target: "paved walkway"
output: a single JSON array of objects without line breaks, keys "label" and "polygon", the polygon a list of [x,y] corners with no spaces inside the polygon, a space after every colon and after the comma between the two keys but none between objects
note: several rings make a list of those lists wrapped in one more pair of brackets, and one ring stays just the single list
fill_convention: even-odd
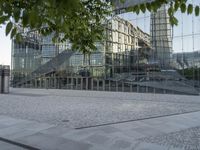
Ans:
[{"label": "paved walkway", "polygon": [[15,150],[22,149],[20,150],[28,149],[35,150],[39,149],[50,150],[121,150],[119,149],[128,150],[196,150],[200,150],[200,112],[192,112],[194,113],[189,113],[177,115],[148,119],[137,121],[127,122],[109,125],[87,128],[80,129],[76,129],[66,128],[54,125],[50,125],[45,123],[40,123],[32,121],[25,120],[12,118],[5,116],[0,116],[0,150]]}]

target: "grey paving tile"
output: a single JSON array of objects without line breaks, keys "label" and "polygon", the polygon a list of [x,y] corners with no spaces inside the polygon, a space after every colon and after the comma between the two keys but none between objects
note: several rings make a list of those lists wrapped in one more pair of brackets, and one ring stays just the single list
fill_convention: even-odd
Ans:
[{"label": "grey paving tile", "polygon": [[138,127],[133,129],[133,131],[135,131],[146,136],[150,136],[163,134],[165,132],[161,132],[163,131],[156,128],[154,128],[150,126],[147,127]]},{"label": "grey paving tile", "polygon": [[68,139],[70,139],[80,141],[87,138],[88,137],[100,131],[96,130],[98,129],[93,130],[87,129],[83,129],[85,130],[71,130],[68,132],[61,135],[61,137]]},{"label": "grey paving tile", "polygon": [[21,147],[16,146],[5,142],[0,141],[0,149],[3,150],[27,150]]},{"label": "grey paving tile", "polygon": [[115,127],[115,128],[119,128],[118,129],[123,131],[124,130],[133,130],[131,129],[136,128],[144,126],[144,127],[147,126],[148,126],[148,125],[141,121],[130,121],[132,122],[128,122],[116,124],[111,125]]},{"label": "grey paving tile", "polygon": [[60,136],[64,135],[68,133],[72,133],[71,132],[72,129],[67,128],[58,126],[59,127],[54,126],[56,127],[51,127],[47,129],[39,131],[41,132],[39,133],[44,133],[44,134],[56,136]]},{"label": "grey paving tile", "polygon": [[128,137],[133,139],[133,140],[145,137],[148,135],[142,133],[135,130],[127,130],[129,131],[125,131],[119,134],[123,135],[121,134],[128,136]]},{"label": "grey paving tile", "polygon": [[18,133],[23,132],[21,131],[25,130],[17,127],[12,126],[10,127],[4,128],[0,130],[0,135],[1,137],[5,137]]},{"label": "grey paving tile", "polygon": [[0,124],[0,129],[3,129],[7,127],[7,125]]},{"label": "grey paving tile", "polygon": [[59,145],[55,150],[92,150],[90,149],[94,146],[92,144],[84,143],[79,141],[79,142],[69,139],[67,139],[65,143]]},{"label": "grey paving tile", "polygon": [[114,142],[115,143],[111,145],[111,148],[116,149],[126,149],[131,147],[132,143],[123,139],[119,140],[117,140]]},{"label": "grey paving tile", "polygon": [[24,129],[38,132],[43,130],[48,129],[55,126],[56,125],[52,125],[45,123],[38,123],[36,122],[31,124]]},{"label": "grey paving tile", "polygon": [[156,125],[160,125],[164,124],[168,122],[167,117],[163,117],[165,118],[161,118],[149,119],[141,121],[142,122],[148,125],[152,126]]},{"label": "grey paving tile", "polygon": [[11,118],[9,117],[5,118],[0,120],[0,124],[8,126],[14,125],[20,123],[24,121],[25,120]]},{"label": "grey paving tile", "polygon": [[104,126],[96,128],[97,130],[101,132],[102,130],[103,133],[110,134],[121,131],[121,129],[115,127],[110,125],[111,126]]},{"label": "grey paving tile", "polygon": [[52,136],[40,133],[39,133],[29,136],[17,139],[17,141],[22,143],[30,145],[34,147],[41,148],[39,149],[52,150],[61,149],[66,148],[66,150],[81,150],[81,147],[89,149],[89,147],[92,145],[85,143],[76,141],[69,139],[67,139],[59,137]]},{"label": "grey paving tile", "polygon": [[4,137],[8,139],[13,140],[24,137],[32,135],[38,133],[36,131],[26,130],[21,130],[21,131],[11,134],[4,136]]},{"label": "grey paving tile", "polygon": [[131,150],[182,150],[184,149],[174,148],[170,148],[168,147],[155,144],[142,142],[143,143],[139,143],[138,145],[138,143],[133,146]]},{"label": "grey paving tile", "polygon": [[109,142],[109,137],[108,137],[104,135],[98,134],[94,134],[90,136],[85,139],[82,140],[88,142],[95,144],[100,144],[101,145]]}]

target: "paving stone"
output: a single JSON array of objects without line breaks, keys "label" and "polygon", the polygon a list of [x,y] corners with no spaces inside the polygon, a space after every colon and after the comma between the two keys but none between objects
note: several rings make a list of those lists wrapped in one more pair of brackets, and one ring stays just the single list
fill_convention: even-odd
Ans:
[{"label": "paving stone", "polygon": [[115,141],[115,142],[111,147],[115,149],[123,149],[130,148],[130,147],[132,143],[124,140],[119,140]]},{"label": "paving stone", "polygon": [[121,131],[120,129],[116,128],[113,126],[103,126],[101,127],[97,127],[96,129],[101,132],[102,130],[103,133],[110,134]]},{"label": "paving stone", "polygon": [[70,132],[71,132],[72,129],[61,127],[54,126],[56,127],[51,127],[47,129],[40,131],[40,133],[43,133],[49,135],[57,136],[61,136],[66,134]]},{"label": "paving stone", "polygon": [[79,142],[70,139],[66,139],[68,140],[64,143],[59,145],[56,149],[57,150],[89,150],[94,146],[91,144],[85,143],[78,141]]},{"label": "paving stone", "polygon": [[[119,122],[135,120],[152,117],[160,116],[171,115],[179,113],[184,113],[194,111],[200,111],[200,105],[199,96],[193,96],[149,94],[135,93],[109,92],[87,91],[59,90],[29,89],[11,89],[11,94],[5,95],[0,95],[0,114],[16,118],[34,121],[41,123],[53,124],[57,126],[77,128],[107,124],[119,123]],[[5,122],[9,125],[16,124],[15,120],[5,121],[1,121],[0,117],[0,125]],[[41,96],[34,96],[36,95],[43,95]],[[197,115],[196,118],[200,119]],[[127,129],[129,128],[127,124]]]},{"label": "paving stone", "polygon": [[4,136],[6,138],[10,140],[14,140],[20,138],[32,135],[38,133],[36,131],[26,130],[21,130],[21,131],[11,134]]},{"label": "paving stone", "polygon": [[8,127],[6,128],[0,129],[0,136],[3,137],[7,137],[14,134],[22,132],[24,129],[16,128],[18,127],[10,126],[12,127]]},{"label": "paving stone", "polygon": [[76,150],[81,150],[81,148],[87,149],[92,146],[91,145],[86,143],[76,141],[69,139],[47,135],[40,133],[39,133],[29,136],[17,139],[18,142],[24,143],[32,146],[38,148],[48,150],[52,150],[61,149],[65,147],[68,150],[68,149],[71,150],[71,149]]},{"label": "paving stone", "polygon": [[194,150],[199,150],[200,148],[200,127],[195,127],[193,128],[185,129],[183,130],[170,133],[156,136],[147,137],[140,139],[140,141],[145,142],[150,144],[154,144],[170,148],[171,149],[175,148],[177,149]]},{"label": "paving stone", "polygon": [[[200,111],[200,101],[198,96],[156,95],[149,94],[121,93],[98,92],[82,91],[54,90],[49,90],[11,89],[16,95],[0,95],[0,112],[3,116],[0,115],[0,135],[16,141],[46,150],[54,150],[58,149],[67,150],[116,150],[120,149],[127,150],[137,149],[160,150],[164,150],[167,148],[170,150],[179,150],[187,147],[187,150],[196,150],[200,149],[200,133],[199,129],[200,123],[200,112],[192,113],[187,113],[191,111]],[[96,125],[104,125],[100,126],[76,130],[71,128],[87,127]],[[153,117],[154,119],[141,120],[143,119]],[[172,115],[167,117],[164,115]],[[181,115],[174,115],[179,113]],[[111,124],[105,125],[102,124]]]},{"label": "paving stone", "polygon": [[133,150],[182,150],[184,149],[175,148],[171,148],[159,145],[155,144],[142,142],[143,143],[139,143],[138,145],[138,143],[133,146],[132,149]]},{"label": "paving stone", "polygon": [[136,132],[140,132],[139,133],[144,135],[147,136],[159,135],[165,133],[161,131],[163,130],[159,130],[150,126],[146,127],[142,127],[134,128],[135,133]]},{"label": "paving stone", "polygon": [[107,136],[98,134],[94,134],[90,136],[83,140],[86,141],[87,141],[94,144],[100,144],[101,145],[106,143],[109,142],[109,138]]},{"label": "paving stone", "polygon": [[5,142],[0,141],[0,149],[3,150],[27,150],[21,147],[16,146]]}]

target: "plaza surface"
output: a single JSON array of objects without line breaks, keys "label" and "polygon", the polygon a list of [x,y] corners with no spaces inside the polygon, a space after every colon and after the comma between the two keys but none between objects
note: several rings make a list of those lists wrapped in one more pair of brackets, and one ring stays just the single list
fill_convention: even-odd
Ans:
[{"label": "plaza surface", "polygon": [[9,95],[0,95],[0,149],[53,149],[74,150],[108,150],[112,149],[143,150],[200,150],[200,96],[173,95],[152,94],[132,93],[110,92],[85,91],[65,90],[56,90],[50,89],[46,90],[36,89],[12,89]]}]

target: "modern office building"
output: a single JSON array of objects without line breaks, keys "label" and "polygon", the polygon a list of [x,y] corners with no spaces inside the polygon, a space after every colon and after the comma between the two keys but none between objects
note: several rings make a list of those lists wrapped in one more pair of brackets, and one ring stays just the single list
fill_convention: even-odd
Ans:
[{"label": "modern office building", "polygon": [[[97,50],[89,54],[83,55],[82,53],[71,50],[71,45],[69,42],[52,44],[49,37],[43,37],[37,34],[36,40],[28,40],[35,36],[33,36],[29,33],[36,34],[29,31],[28,36],[24,36],[24,41],[20,43],[13,41],[12,58],[12,86],[17,87],[54,88],[85,90],[99,90],[114,91],[139,92],[162,93],[193,94],[199,94],[195,89],[190,86],[185,78],[184,78],[174,70],[168,70],[169,61],[171,46],[170,29],[165,25],[166,21],[165,18],[162,25],[158,23],[159,17],[163,18],[163,15],[155,18],[151,17],[151,36],[140,29],[140,28],[121,18],[116,16],[110,19],[105,22],[105,40],[100,42],[96,42]],[[29,46],[33,42],[35,48]],[[164,29],[164,32],[158,31]],[[159,57],[158,53],[163,55]],[[28,62],[32,59],[32,63]],[[154,58],[152,64],[152,58]]]}]

